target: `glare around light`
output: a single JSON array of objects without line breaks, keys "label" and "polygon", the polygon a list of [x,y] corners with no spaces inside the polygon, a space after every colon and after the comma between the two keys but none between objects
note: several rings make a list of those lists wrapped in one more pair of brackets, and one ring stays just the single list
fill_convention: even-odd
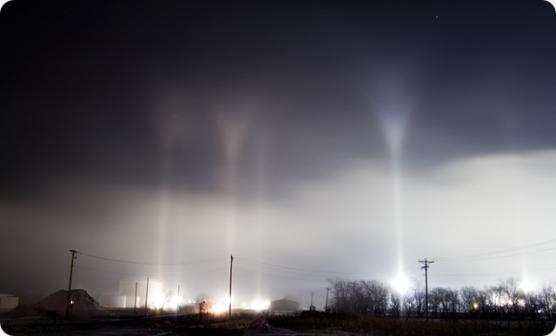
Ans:
[{"label": "glare around light", "polygon": [[257,311],[262,311],[267,310],[270,306],[270,300],[257,299],[253,301],[249,307],[251,309]]},{"label": "glare around light", "polygon": [[210,306],[212,307],[209,308],[209,312],[213,314],[220,314],[225,313],[228,307],[225,305],[221,303],[217,303]]},{"label": "glare around light", "polygon": [[227,311],[229,308],[230,299],[229,296],[225,296],[224,298],[212,304],[209,308],[209,312],[213,314],[221,314]]},{"label": "glare around light", "polygon": [[180,305],[181,304],[180,299],[177,295],[172,295],[165,303],[164,301],[163,310],[170,311],[176,311]]},{"label": "glare around light", "polygon": [[148,303],[149,308],[152,309],[156,309],[156,310],[160,309],[164,306],[165,300],[165,295],[163,290],[163,286],[161,282],[151,280],[149,284]]},{"label": "glare around light", "polygon": [[519,287],[523,292],[528,293],[534,292],[538,290],[538,288],[537,284],[527,277],[523,277],[519,283]]},{"label": "glare around light", "polygon": [[406,294],[409,290],[411,285],[410,282],[407,277],[403,273],[399,273],[390,283],[391,286],[394,291],[400,295],[402,295]]}]

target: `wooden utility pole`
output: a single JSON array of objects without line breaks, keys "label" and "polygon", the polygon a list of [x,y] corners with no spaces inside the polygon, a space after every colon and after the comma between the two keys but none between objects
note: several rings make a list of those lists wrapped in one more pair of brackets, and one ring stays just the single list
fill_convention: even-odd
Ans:
[{"label": "wooden utility pole", "polygon": [[134,304],[134,311],[136,311],[137,307],[137,298],[138,286],[138,282],[136,282],[135,285],[135,289]]},{"label": "wooden utility pole", "polygon": [[325,312],[328,312],[328,301],[330,288],[326,288],[326,295],[325,302],[325,306],[324,308]]},{"label": "wooden utility pole", "polygon": [[230,261],[230,265],[229,284],[229,316],[230,320],[232,316],[232,284],[233,266],[233,259],[234,261],[233,255],[231,255]]},{"label": "wooden utility pole", "polygon": [[180,301],[181,303],[180,296],[180,284],[178,284],[177,287],[176,304],[176,315],[178,315],[180,310]]},{"label": "wooden utility pole", "polygon": [[149,283],[149,277],[147,277],[146,287],[145,304],[145,316],[148,316],[148,299]]},{"label": "wooden utility pole", "polygon": [[69,281],[67,294],[66,311],[66,319],[69,320],[70,316],[70,307],[72,303],[71,295],[72,287],[72,280],[74,264],[74,260],[76,259],[76,255],[74,254],[78,253],[77,251],[72,249],[68,251],[71,253],[71,261],[70,266]]},{"label": "wooden utility pole", "polygon": [[435,262],[426,258],[423,260],[418,260],[419,264],[420,263],[424,265],[420,268],[425,270],[425,317],[428,322],[428,314],[429,310],[428,301],[428,270],[431,264]]}]

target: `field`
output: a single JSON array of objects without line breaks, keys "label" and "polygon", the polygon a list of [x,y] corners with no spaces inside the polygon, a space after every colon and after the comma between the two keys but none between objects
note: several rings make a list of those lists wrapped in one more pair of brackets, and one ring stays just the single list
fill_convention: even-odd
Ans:
[{"label": "field", "polygon": [[236,316],[231,320],[217,318],[201,321],[195,316],[163,316],[147,318],[107,319],[85,320],[66,322],[28,319],[16,321],[3,321],[3,328],[9,335],[76,335],[80,336],[97,335],[143,335],[147,336],[178,335],[246,335],[253,336],[264,335],[271,336],[310,335],[360,335],[383,336],[414,336],[429,335],[434,336],[455,335],[513,336],[546,335],[553,329],[555,323],[546,321],[495,321],[473,320],[435,320],[382,318],[340,315],[310,314],[303,314],[296,316]]},{"label": "field", "polygon": [[296,317],[272,317],[266,320],[273,326],[285,328],[301,332],[310,332],[316,334],[340,334],[384,336],[408,336],[429,335],[433,336],[450,335],[537,335],[547,335],[553,328],[555,323],[543,321],[520,321],[493,321],[471,320],[433,320],[427,321],[420,319],[373,318],[369,317],[345,316],[319,316],[309,317],[300,316]]}]

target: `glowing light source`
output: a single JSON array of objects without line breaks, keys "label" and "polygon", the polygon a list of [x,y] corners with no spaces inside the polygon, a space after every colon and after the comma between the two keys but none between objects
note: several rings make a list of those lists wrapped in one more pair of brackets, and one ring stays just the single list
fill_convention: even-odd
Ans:
[{"label": "glowing light source", "polygon": [[523,277],[519,283],[519,287],[523,292],[528,293],[534,292],[537,291],[538,287],[537,284],[527,277]]},{"label": "glowing light source", "polygon": [[390,282],[392,289],[400,295],[402,295],[406,294],[409,290],[411,286],[411,284],[407,277],[401,272]]},{"label": "glowing light source", "polygon": [[170,297],[170,299],[163,303],[163,310],[176,311],[181,303],[181,302],[180,298],[176,295],[174,295]]},{"label": "glowing light source", "polygon": [[479,306],[478,303],[474,302],[472,305],[473,309],[476,310],[480,307]]},{"label": "glowing light source", "polygon": [[163,286],[161,282],[151,280],[149,285],[148,304],[149,308],[154,309],[158,309],[156,310],[163,308],[165,301],[165,295],[163,290]]},{"label": "glowing light source", "polygon": [[[250,301],[244,302],[239,306],[233,308],[241,307],[239,308],[260,312],[269,309],[270,305],[270,300],[261,298],[257,298],[249,302]],[[225,297],[221,300],[216,302],[209,306],[209,312],[216,315],[226,313],[229,308],[229,303],[230,301],[228,297]]]},{"label": "glowing light source", "polygon": [[212,307],[209,308],[209,312],[213,314],[221,314],[225,312],[228,308],[227,306],[221,303],[217,303],[210,306]]},{"label": "glowing light source", "polygon": [[222,300],[216,302],[209,307],[209,312],[213,314],[221,314],[227,312],[229,308],[230,298],[229,296],[225,296]]},{"label": "glowing light source", "polygon": [[256,299],[251,303],[251,304],[249,308],[256,311],[260,311],[267,310],[270,306],[270,300]]}]

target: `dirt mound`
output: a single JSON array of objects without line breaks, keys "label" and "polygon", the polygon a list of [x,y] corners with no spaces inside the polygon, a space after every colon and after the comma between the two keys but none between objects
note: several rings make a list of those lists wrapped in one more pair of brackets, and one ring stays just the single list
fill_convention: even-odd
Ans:
[{"label": "dirt mound", "polygon": [[[71,290],[71,299],[73,303],[71,306],[71,316],[80,317],[88,317],[100,314],[102,310],[97,302],[83,289]],[[61,316],[65,316],[66,312],[67,294],[67,290],[59,290],[37,303],[34,308],[44,312],[56,312],[57,315]]]},{"label": "dirt mound", "polygon": [[254,320],[247,326],[248,331],[249,330],[263,330],[270,329],[271,327],[266,320],[259,318]]}]

